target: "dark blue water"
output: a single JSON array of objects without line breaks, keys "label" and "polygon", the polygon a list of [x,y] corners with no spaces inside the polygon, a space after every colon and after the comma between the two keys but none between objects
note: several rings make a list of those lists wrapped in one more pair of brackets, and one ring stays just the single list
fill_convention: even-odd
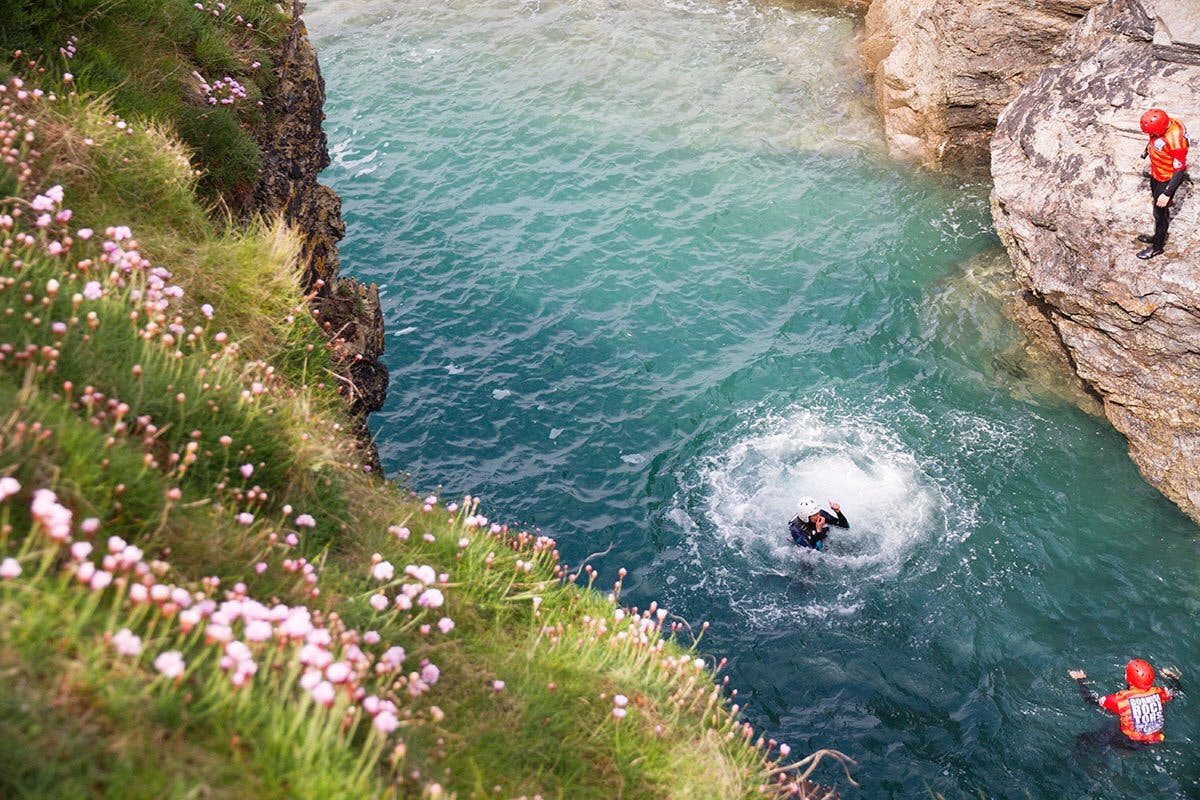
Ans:
[{"label": "dark blue water", "polygon": [[[1195,702],[1168,706],[1168,742],[1152,753],[1123,754],[1076,741],[1111,720],[1083,705],[1065,670],[1080,665],[1113,691],[1130,656],[1177,664],[1196,686],[1199,560],[1195,526],[1144,483],[1128,459],[1123,438],[1052,391],[1060,378],[1036,367],[1000,310],[1007,279],[987,210],[987,190],[888,162],[852,48],[855,19],[746,3],[566,0],[559,2],[320,0],[308,15],[329,85],[328,129],[335,162],[325,177],[343,195],[349,230],[342,254],[349,273],[382,285],[392,383],[386,407],[371,421],[388,471],[411,473],[414,487],[483,495],[490,517],[541,527],[573,562],[612,546],[598,563],[607,581],[628,566],[627,602],[662,601],[685,620],[713,622],[705,650],[732,658],[730,670],[750,720],[799,750],[833,746],[857,758],[862,797],[964,796],[1071,798],[1200,797]],[[800,494],[840,501],[852,524],[820,556],[791,549],[784,529]]]}]

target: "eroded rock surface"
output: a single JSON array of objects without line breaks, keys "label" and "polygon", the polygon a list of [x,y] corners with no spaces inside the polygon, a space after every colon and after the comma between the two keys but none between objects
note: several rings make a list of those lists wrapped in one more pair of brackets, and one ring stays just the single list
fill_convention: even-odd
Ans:
[{"label": "eroded rock surface", "polygon": [[317,317],[332,340],[344,382],[339,388],[346,396],[358,428],[355,434],[364,445],[365,459],[372,468],[379,470],[378,454],[365,423],[367,415],[383,406],[389,377],[383,362],[384,330],[377,287],[341,276],[337,244],[345,233],[340,197],[330,188],[319,183],[318,176],[329,163],[327,138],[323,130],[325,89],[316,54],[300,16],[301,4],[292,2],[293,24],[275,52],[277,82],[266,101],[272,123],[260,136],[264,166],[255,193],[255,209],[264,214],[279,214],[300,234],[302,243],[298,266],[303,272],[303,284],[312,294]]},{"label": "eroded rock surface", "polygon": [[1200,205],[1187,181],[1177,194],[1166,254],[1150,261],[1137,260],[1135,235],[1153,232],[1147,162],[1139,157],[1147,141],[1139,126],[1140,114],[1152,105],[1164,108],[1196,129],[1200,122],[1200,0],[1105,0],[1073,29],[1056,56],[1058,64],[1045,70],[1019,93],[1000,117],[991,147],[994,219],[1029,301],[1029,312],[1043,319],[1081,378],[1101,398],[1106,416],[1129,439],[1131,456],[1150,482],[1200,522]]},{"label": "eroded rock surface", "polygon": [[918,159],[929,166],[949,165],[982,171],[987,169],[988,147],[997,116],[1023,86],[1051,62],[1051,55],[1074,23],[1101,0],[874,0],[867,14],[861,50],[866,68],[874,71],[876,99],[893,156]]}]

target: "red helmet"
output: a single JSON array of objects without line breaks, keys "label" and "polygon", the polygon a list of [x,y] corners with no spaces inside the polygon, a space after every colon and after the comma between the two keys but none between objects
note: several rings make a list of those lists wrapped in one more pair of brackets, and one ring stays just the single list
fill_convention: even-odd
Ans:
[{"label": "red helmet", "polygon": [[1126,667],[1126,681],[1131,687],[1141,690],[1148,689],[1153,682],[1155,675],[1154,669],[1147,661],[1139,659],[1129,661]]},{"label": "red helmet", "polygon": [[1141,129],[1146,133],[1153,136],[1159,136],[1165,133],[1170,123],[1170,118],[1164,110],[1156,108],[1152,108],[1143,114],[1140,121]]}]

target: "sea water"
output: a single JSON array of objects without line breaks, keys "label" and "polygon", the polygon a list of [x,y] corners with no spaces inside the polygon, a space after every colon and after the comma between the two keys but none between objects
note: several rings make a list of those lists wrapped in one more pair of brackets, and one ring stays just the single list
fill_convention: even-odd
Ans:
[{"label": "sea water", "polygon": [[[345,199],[344,270],[381,286],[392,380],[386,406],[371,421],[388,473],[408,473],[415,489],[483,495],[489,518],[534,527],[556,538],[568,563],[611,548],[595,561],[606,583],[627,566],[625,602],[660,601],[693,627],[710,620],[703,651],[724,657],[749,720],[798,752],[831,746],[853,756],[860,797],[967,796],[1065,798],[1200,797],[1199,725],[1194,700],[1167,706],[1167,742],[1151,753],[1098,750],[1078,737],[1113,721],[1083,703],[1065,670],[1085,667],[1103,690],[1119,689],[1124,661],[1136,656],[1183,667],[1185,683],[1200,687],[1197,527],[1142,481],[1112,427],[1062,399],[1063,376],[1035,368],[1000,307],[1011,287],[988,214],[986,186],[891,163],[854,53],[855,17],[786,4],[684,0],[313,0],[307,18],[324,66],[332,165],[324,176]],[[822,554],[791,547],[785,526],[800,495],[840,502],[853,527],[833,531]],[[816,777],[835,783],[841,774],[831,766]]]}]

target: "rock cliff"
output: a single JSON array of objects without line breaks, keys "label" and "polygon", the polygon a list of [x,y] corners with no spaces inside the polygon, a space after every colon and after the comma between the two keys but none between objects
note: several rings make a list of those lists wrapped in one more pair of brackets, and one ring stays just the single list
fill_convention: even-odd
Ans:
[{"label": "rock cliff", "polygon": [[329,187],[319,184],[318,175],[329,163],[326,135],[323,131],[325,88],[315,51],[301,17],[302,4],[293,0],[291,26],[274,53],[277,81],[265,101],[270,123],[258,136],[263,153],[263,168],[255,193],[255,210],[266,215],[280,214],[303,238],[299,267],[303,272],[303,285],[311,292],[314,311],[329,336],[341,369],[342,392],[346,394],[370,467],[379,470],[378,454],[366,426],[366,416],[383,405],[388,381],[387,371],[381,360],[384,346],[384,329],[377,287],[339,276],[340,265],[336,243],[345,235],[340,199]]},{"label": "rock cliff", "polygon": [[1177,194],[1167,253],[1146,263],[1135,258],[1135,235],[1152,231],[1147,162],[1140,158],[1147,139],[1138,126],[1141,113],[1150,106],[1163,107],[1195,128],[1200,122],[1200,0],[1105,0],[1074,28],[1056,55],[1057,65],[1045,70],[1018,94],[1000,117],[991,147],[994,217],[1033,316],[1102,402],[1105,414],[1129,440],[1131,456],[1151,483],[1200,522],[1200,208],[1187,181]]},{"label": "rock cliff", "polygon": [[860,49],[866,67],[874,72],[876,100],[893,156],[919,159],[928,166],[950,165],[985,171],[989,142],[998,115],[1019,89],[1051,61],[1051,53],[1062,41],[1071,25],[1101,0],[874,0],[866,16],[864,37]]}]

